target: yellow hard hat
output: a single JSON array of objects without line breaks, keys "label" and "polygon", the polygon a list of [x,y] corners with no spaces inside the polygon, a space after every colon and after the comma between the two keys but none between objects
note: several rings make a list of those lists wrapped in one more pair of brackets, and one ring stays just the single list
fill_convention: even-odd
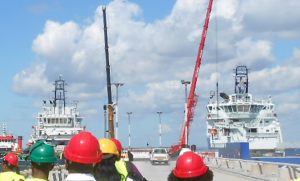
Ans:
[{"label": "yellow hard hat", "polygon": [[117,151],[117,147],[114,142],[110,139],[104,138],[100,138],[102,139],[99,139],[100,148],[103,154],[113,154],[118,156],[119,154],[118,149]]}]

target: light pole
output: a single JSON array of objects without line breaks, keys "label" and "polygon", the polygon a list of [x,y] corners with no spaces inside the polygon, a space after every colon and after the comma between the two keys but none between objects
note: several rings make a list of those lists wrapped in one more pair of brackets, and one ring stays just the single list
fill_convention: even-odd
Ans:
[{"label": "light pole", "polygon": [[107,106],[105,105],[103,106],[104,114],[104,138],[107,138]]},{"label": "light pole", "polygon": [[184,118],[184,129],[185,129],[184,133],[187,135],[185,135],[186,141],[185,139],[186,143],[188,143],[187,132],[187,122],[188,112],[187,108],[188,110],[188,105],[186,104],[188,104],[187,89],[187,85],[191,84],[190,83],[190,81],[181,80],[181,82],[184,86],[185,84],[185,103]]},{"label": "light pole", "polygon": [[162,145],[162,129],[161,120],[161,116],[162,112],[157,112],[159,119],[159,142],[160,148]]},{"label": "light pole", "polygon": [[132,113],[133,112],[127,112],[128,116],[128,145],[129,149],[131,146],[131,130],[130,123],[131,119],[130,121],[130,117]]},{"label": "light pole", "polygon": [[124,83],[111,83],[111,85],[115,85],[116,87],[116,103],[115,107],[116,117],[116,122],[115,133],[115,137],[118,138],[118,128],[119,118],[118,103],[118,88],[124,85]]},{"label": "light pole", "polygon": [[185,84],[185,103],[187,103],[187,85],[190,84],[190,81],[181,80],[181,82],[184,86]]}]

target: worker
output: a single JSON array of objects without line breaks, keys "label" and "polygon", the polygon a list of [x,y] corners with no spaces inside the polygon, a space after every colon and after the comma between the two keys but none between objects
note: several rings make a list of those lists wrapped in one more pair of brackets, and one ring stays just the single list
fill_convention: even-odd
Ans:
[{"label": "worker", "polygon": [[121,143],[118,139],[112,138],[111,139],[115,144],[117,146],[118,154],[119,152],[118,157],[115,163],[115,165],[119,173],[123,172],[122,171],[122,170],[126,170],[128,174],[127,178],[128,177],[134,180],[139,181],[146,181],[147,179],[142,176],[142,175],[134,164],[131,162],[133,159],[131,160],[129,157],[129,161],[127,161],[121,160],[121,156],[123,148]]},{"label": "worker", "polygon": [[128,155],[129,161],[125,161],[121,159],[121,155],[123,150],[122,144],[118,139],[112,138],[111,140],[114,142],[117,147],[119,155],[118,154],[118,158],[115,164],[116,167],[119,172],[125,168],[126,169],[128,173],[128,177],[129,177],[135,180],[142,181],[146,181],[147,179],[142,176],[142,175],[136,166],[131,162],[134,159],[130,159]]},{"label": "worker", "polygon": [[65,180],[66,181],[72,181],[76,180],[85,181],[96,181],[94,175],[94,170],[99,163],[101,162],[102,158],[102,153],[100,149],[99,143],[96,137],[90,132],[83,131],[73,136],[64,150],[64,156],[66,160],[65,166],[69,173]]},{"label": "worker", "polygon": [[125,181],[127,178],[128,174],[126,169],[119,171],[117,169],[115,165],[115,163],[118,159],[119,155],[119,153],[115,144],[111,139],[105,138],[101,138],[103,139],[99,139],[100,147],[103,154],[103,161],[98,166],[96,169],[95,174],[97,181],[105,181],[109,180],[110,181]]},{"label": "worker", "polygon": [[191,151],[183,153],[181,156],[178,157],[175,168],[172,170],[168,177],[168,181],[212,181],[213,179],[213,173],[204,162],[201,156],[194,152]]},{"label": "worker", "polygon": [[29,158],[31,162],[32,176],[32,178],[28,178],[24,181],[48,181],[49,173],[53,168],[55,163],[56,163],[57,159],[54,149],[54,146],[46,143],[43,141],[37,141],[31,148]]},{"label": "worker", "polygon": [[19,176],[18,160],[18,156],[14,153],[8,153],[4,156],[2,166],[2,173],[0,173],[0,181],[4,181],[13,180],[18,181],[23,180],[23,181],[25,180],[24,176],[20,175]]}]

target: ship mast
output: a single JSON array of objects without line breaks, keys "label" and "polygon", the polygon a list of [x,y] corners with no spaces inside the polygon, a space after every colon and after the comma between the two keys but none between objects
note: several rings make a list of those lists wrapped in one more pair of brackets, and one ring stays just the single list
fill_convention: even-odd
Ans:
[{"label": "ship mast", "polygon": [[59,112],[57,113],[61,114],[62,113],[61,111],[63,107],[63,114],[65,113],[66,99],[65,94],[66,90],[65,92],[65,87],[66,83],[65,82],[62,78],[62,75],[60,75],[58,80],[55,81],[54,86],[55,84],[54,96],[54,100],[53,104],[54,108],[54,112],[55,114],[56,106],[58,106],[58,110]]},{"label": "ship mast", "polygon": [[237,66],[235,70],[235,94],[248,94],[248,68],[246,66],[242,65],[238,66]]}]

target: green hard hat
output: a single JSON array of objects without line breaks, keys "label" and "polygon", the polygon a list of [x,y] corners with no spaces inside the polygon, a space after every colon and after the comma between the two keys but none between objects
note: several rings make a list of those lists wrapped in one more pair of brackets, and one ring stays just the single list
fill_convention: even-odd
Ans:
[{"label": "green hard hat", "polygon": [[57,158],[55,154],[54,147],[54,146],[48,144],[43,141],[37,141],[31,148],[30,152],[30,156],[29,157],[32,162],[39,163],[53,163],[57,161]]}]

